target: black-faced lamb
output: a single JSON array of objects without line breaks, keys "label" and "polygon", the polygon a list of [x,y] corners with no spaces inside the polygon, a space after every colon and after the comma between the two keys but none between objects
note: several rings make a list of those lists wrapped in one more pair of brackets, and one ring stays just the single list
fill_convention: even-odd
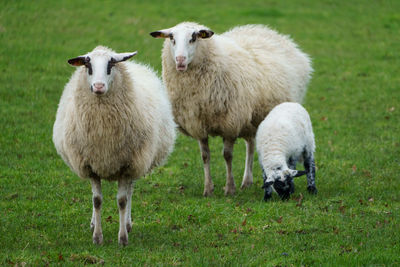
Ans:
[{"label": "black-faced lamb", "polygon": [[132,62],[123,62],[137,53],[117,53],[106,47],[98,46],[91,52],[85,55],[70,59],[68,63],[74,66],[81,66],[74,73],[65,87],[59,104],[53,131],[53,141],[58,153],[66,163],[79,177],[90,179],[93,195],[93,212],[90,226],[93,230],[93,242],[100,245],[103,241],[100,212],[102,203],[101,180],[118,181],[118,188],[117,201],[119,210],[120,222],[118,237],[121,245],[128,245],[128,232],[132,229],[131,214],[131,201],[133,181],[150,172],[152,168],[163,163],[173,148],[176,133],[170,104],[165,89],[156,74],[150,67]]},{"label": "black-faced lamb", "polygon": [[171,28],[150,33],[154,38],[165,38],[162,54],[162,76],[171,101],[175,121],[178,125],[181,132],[198,140],[204,165],[205,178],[204,197],[212,194],[214,186],[210,174],[210,152],[208,144],[208,136],[222,136],[224,145],[223,154],[225,159],[227,174],[226,179],[225,194],[234,194],[236,188],[232,172],[232,155],[234,143],[238,137],[246,139],[246,163],[241,188],[249,187],[253,182],[252,170],[254,149],[254,139],[258,125],[273,107],[285,101],[301,102],[305,94],[312,71],[310,60],[289,37],[280,34],[262,25],[249,25],[236,27],[220,35],[216,34],[205,26],[190,22],[183,22]]},{"label": "black-faced lamb", "polygon": [[[265,191],[264,200],[268,201],[271,197],[273,187],[278,194],[282,199],[288,199],[294,191],[294,187],[293,178],[306,174],[307,176],[308,191],[313,194],[317,194],[317,189],[315,185],[315,164],[314,160],[315,144],[311,121],[308,113],[300,104],[287,102],[276,106],[260,124],[256,136],[256,145],[260,163],[263,173],[263,187]],[[296,163],[303,160],[305,171],[296,171]]]}]

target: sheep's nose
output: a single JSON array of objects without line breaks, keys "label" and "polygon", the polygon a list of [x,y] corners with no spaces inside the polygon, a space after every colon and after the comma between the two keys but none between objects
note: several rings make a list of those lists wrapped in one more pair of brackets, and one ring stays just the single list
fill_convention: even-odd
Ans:
[{"label": "sheep's nose", "polygon": [[102,90],[105,86],[105,84],[104,83],[96,82],[98,83],[94,83],[94,85],[95,89],[100,90]]},{"label": "sheep's nose", "polygon": [[177,56],[176,58],[176,62],[181,63],[185,62],[186,58],[185,56]]},{"label": "sheep's nose", "polygon": [[96,94],[103,94],[105,91],[105,83],[97,82],[95,83],[91,86],[91,88],[92,92]]},{"label": "sheep's nose", "polygon": [[176,69],[179,71],[185,71],[187,69],[186,58],[185,56],[177,56],[176,59]]}]

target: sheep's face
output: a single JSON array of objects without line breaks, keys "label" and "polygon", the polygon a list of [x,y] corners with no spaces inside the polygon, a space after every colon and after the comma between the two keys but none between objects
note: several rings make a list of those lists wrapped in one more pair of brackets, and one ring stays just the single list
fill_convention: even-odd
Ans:
[{"label": "sheep's face", "polygon": [[158,38],[168,38],[170,43],[170,49],[171,55],[176,65],[176,70],[182,72],[186,71],[189,65],[192,61],[195,55],[198,44],[198,42],[202,39],[210,38],[214,33],[208,29],[201,29],[196,25],[188,24],[182,23],[184,24],[179,24],[172,28],[154,32],[150,33],[153,37]]},{"label": "sheep's face", "polygon": [[74,66],[85,66],[86,69],[88,86],[93,93],[97,95],[103,95],[108,92],[109,89],[115,74],[113,67],[118,63],[126,60],[134,56],[138,52],[128,53],[119,53],[119,54],[105,50],[96,50],[95,50],[83,56],[78,57],[68,60],[68,63]]},{"label": "sheep's face", "polygon": [[266,171],[264,178],[264,184],[263,188],[269,192],[269,186],[273,186],[274,189],[283,201],[284,200],[289,199],[290,195],[294,192],[294,186],[293,177],[297,177],[298,171],[296,170],[287,169],[283,170],[279,167],[272,170]]},{"label": "sheep's face", "polygon": [[289,199],[291,194],[294,193],[294,185],[293,178],[291,177],[287,177],[285,181],[277,180],[273,183],[273,185],[274,189],[282,200],[286,200]]}]

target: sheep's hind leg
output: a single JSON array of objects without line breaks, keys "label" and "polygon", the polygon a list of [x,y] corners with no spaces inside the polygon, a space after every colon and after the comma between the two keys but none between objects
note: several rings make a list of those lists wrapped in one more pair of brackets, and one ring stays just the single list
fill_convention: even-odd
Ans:
[{"label": "sheep's hind leg", "polygon": [[253,183],[253,174],[252,170],[253,167],[254,153],[255,148],[254,143],[254,138],[251,138],[246,140],[246,158],[245,169],[243,178],[241,186],[241,189],[247,188],[251,186]]},{"label": "sheep's hind leg", "polygon": [[[95,227],[95,210],[94,205],[92,211],[92,216],[90,226],[91,231],[93,232]],[[93,198],[92,201],[93,203]]]},{"label": "sheep's hind leg", "polygon": [[233,148],[234,144],[234,140],[223,139],[223,144],[224,142],[223,154],[226,164],[226,180],[225,191],[225,195],[232,195],[235,193],[236,189],[232,171]]},{"label": "sheep's hind leg", "polygon": [[296,160],[295,160],[291,157],[290,157],[287,164],[288,164],[288,167],[293,170],[296,170],[296,164],[297,164]]},{"label": "sheep's hind leg", "polygon": [[93,228],[93,243],[96,244],[102,244],[103,242],[103,237],[101,225],[101,211],[102,201],[101,184],[101,180],[98,178],[91,178],[92,193],[93,195],[92,199],[93,201],[93,210],[91,224],[91,228]]},{"label": "sheep's hind leg", "polygon": [[128,207],[127,209],[128,201],[128,197],[129,187],[132,186],[132,181],[127,179],[122,179],[118,180],[118,185],[117,202],[119,210],[119,231],[118,236],[119,244],[125,246],[128,244],[128,233],[126,225],[128,214],[127,215]]},{"label": "sheep's hind leg", "polygon": [[208,138],[203,138],[205,139],[199,140],[199,144],[202,158],[203,162],[205,180],[204,185],[204,190],[203,195],[207,197],[212,195],[214,188],[214,187],[210,173],[210,152],[208,142]]},{"label": "sheep's hind leg", "polygon": [[132,226],[131,209],[131,204],[133,189],[134,183],[132,180],[130,185],[128,185],[128,191],[127,196],[128,200],[127,205],[127,213],[126,228],[128,233],[131,232]]},{"label": "sheep's hind leg", "polygon": [[316,194],[317,193],[317,189],[315,185],[315,163],[314,158],[312,153],[309,154],[305,152],[304,155],[304,165],[306,173],[307,179],[307,188],[308,192],[312,194]]}]

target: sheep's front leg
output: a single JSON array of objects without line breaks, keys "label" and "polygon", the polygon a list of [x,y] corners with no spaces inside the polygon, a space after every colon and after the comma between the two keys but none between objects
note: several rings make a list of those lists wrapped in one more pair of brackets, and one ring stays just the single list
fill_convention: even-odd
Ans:
[{"label": "sheep's front leg", "polygon": [[92,199],[93,201],[93,210],[91,223],[91,227],[93,230],[93,243],[96,244],[102,244],[103,240],[103,237],[101,225],[101,209],[102,201],[101,184],[101,180],[98,178],[91,178],[92,193],[93,195]]},{"label": "sheep's front leg", "polygon": [[253,175],[252,171],[253,166],[254,154],[255,147],[254,142],[254,138],[249,138],[246,142],[246,158],[245,169],[243,178],[241,186],[241,189],[247,188],[251,186],[253,183]]},{"label": "sheep's front leg", "polygon": [[235,140],[231,140],[225,139],[223,141],[224,146],[223,150],[223,154],[226,164],[226,180],[225,191],[225,195],[232,195],[235,193],[236,189],[232,171],[233,150]]},{"label": "sheep's front leg", "polygon": [[272,195],[272,184],[271,182],[267,183],[267,181],[266,183],[267,177],[265,173],[264,168],[262,168],[263,180],[263,184],[262,188],[264,189],[264,201],[269,201],[271,199]]},{"label": "sheep's front leg", "polygon": [[304,158],[304,165],[306,173],[307,179],[307,189],[311,194],[315,194],[317,193],[317,189],[315,185],[315,163],[314,158],[312,153],[308,154],[305,153]]},{"label": "sheep's front leg", "polygon": [[214,187],[210,173],[210,152],[208,142],[208,138],[203,138],[205,139],[199,140],[199,144],[203,162],[204,171],[205,179],[204,190],[203,195],[206,196],[211,196],[213,192],[214,188]]},{"label": "sheep's front leg", "polygon": [[126,246],[128,243],[128,235],[127,226],[128,212],[127,214],[128,209],[127,204],[128,206],[128,194],[130,189],[129,189],[132,185],[132,181],[127,179],[121,179],[119,180],[118,181],[118,185],[117,202],[119,210],[119,232],[118,234],[119,244]]}]

